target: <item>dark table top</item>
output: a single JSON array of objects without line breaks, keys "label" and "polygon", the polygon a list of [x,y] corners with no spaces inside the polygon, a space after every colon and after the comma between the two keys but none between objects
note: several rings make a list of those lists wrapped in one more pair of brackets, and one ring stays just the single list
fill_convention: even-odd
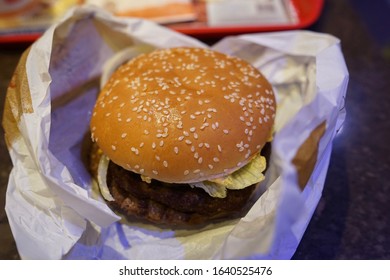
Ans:
[{"label": "dark table top", "polygon": [[[350,74],[346,103],[347,117],[342,133],[335,138],[331,160],[322,197],[293,259],[390,259],[390,147],[388,139],[390,138],[390,79],[390,5],[389,1],[339,0],[327,0],[320,19],[308,29],[333,35],[341,39],[342,48]],[[0,138],[0,259],[18,259],[19,255],[4,210],[6,188],[12,165],[3,137]],[[21,44],[0,46],[0,108],[2,116],[6,89],[21,54],[29,46]],[[0,135],[5,132],[0,127]]]}]

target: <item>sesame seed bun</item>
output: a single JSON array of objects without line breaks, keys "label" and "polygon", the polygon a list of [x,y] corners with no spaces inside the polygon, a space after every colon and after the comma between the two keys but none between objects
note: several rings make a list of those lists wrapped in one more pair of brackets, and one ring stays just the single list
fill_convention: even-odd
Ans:
[{"label": "sesame seed bun", "polygon": [[270,135],[275,115],[275,98],[271,85],[258,70],[243,60],[207,49],[182,47],[177,48],[157,50],[147,54],[142,54],[119,67],[106,84],[98,97],[91,119],[91,129],[92,139],[112,162],[135,173],[168,183],[190,183],[217,178],[231,173],[249,162],[253,156],[261,150]]}]

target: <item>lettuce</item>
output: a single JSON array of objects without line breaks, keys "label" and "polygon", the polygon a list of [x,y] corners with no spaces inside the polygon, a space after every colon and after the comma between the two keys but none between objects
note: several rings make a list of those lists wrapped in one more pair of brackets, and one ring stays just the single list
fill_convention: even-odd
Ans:
[{"label": "lettuce", "polygon": [[258,153],[250,162],[241,168],[231,174],[224,177],[211,180],[204,181],[196,183],[190,183],[191,187],[198,187],[204,189],[210,196],[222,198],[226,197],[227,189],[238,190],[260,182],[264,180],[264,174],[262,173],[266,167],[266,159]]},{"label": "lettuce", "polygon": [[[204,189],[210,196],[215,197],[222,198],[226,197],[227,189],[236,190],[241,189],[260,182],[264,180],[264,174],[262,173],[266,167],[266,159],[258,153],[250,162],[241,168],[229,175],[211,180],[194,183],[190,183],[190,187],[196,187]],[[114,199],[111,195],[107,185],[106,179],[108,166],[110,159],[103,154],[99,161],[97,181],[102,195],[107,201],[113,201]],[[148,181],[141,176],[143,181]]]}]

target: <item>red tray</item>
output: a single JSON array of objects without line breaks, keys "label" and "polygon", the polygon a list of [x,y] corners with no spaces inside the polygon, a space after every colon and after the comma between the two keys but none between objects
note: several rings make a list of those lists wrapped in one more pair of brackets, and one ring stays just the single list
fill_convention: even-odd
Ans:
[{"label": "red tray", "polygon": [[323,8],[324,0],[290,0],[297,15],[298,19],[296,23],[283,25],[248,25],[238,26],[220,27],[196,26],[189,24],[183,24],[170,26],[175,30],[195,37],[219,37],[229,35],[249,33],[260,32],[265,32],[286,30],[301,29],[309,26],[315,22],[319,17]]},{"label": "red tray", "polygon": [[[241,34],[248,33],[277,31],[299,29],[306,28],[315,22],[319,17],[323,8],[324,0],[291,0],[293,6],[297,15],[298,20],[295,24],[272,25],[247,25],[239,26],[217,27],[210,27],[205,24],[197,24],[187,23],[172,25],[168,26],[177,31],[194,37],[201,38],[220,37],[228,35]],[[15,33],[11,33],[0,35],[0,44],[7,43],[31,43],[41,36],[42,32],[19,32]]]}]

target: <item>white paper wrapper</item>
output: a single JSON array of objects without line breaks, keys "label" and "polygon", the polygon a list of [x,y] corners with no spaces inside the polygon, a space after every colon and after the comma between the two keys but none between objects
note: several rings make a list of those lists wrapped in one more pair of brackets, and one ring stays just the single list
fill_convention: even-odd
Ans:
[{"label": "white paper wrapper", "polygon": [[[267,179],[260,187],[264,192],[243,219],[214,224],[195,230],[169,230],[139,223],[117,222],[120,218],[108,208],[96,190],[82,160],[83,139],[88,136],[88,128],[91,111],[98,92],[101,72],[106,61],[125,48],[141,51],[178,46],[207,47],[203,43],[149,22],[136,19],[117,19],[103,11],[88,6],[72,10],[60,21],[49,29],[23,56],[9,88],[3,122],[14,167],[10,175],[6,199],[6,212],[22,259],[238,259],[242,258],[265,259],[288,259],[293,255],[321,196],[335,134],[340,129],[345,117],[344,104],[348,75],[338,39],[328,35],[302,31],[247,35],[226,38],[211,48],[247,60],[261,70],[273,85],[277,94],[278,108],[270,165],[266,175]],[[298,151],[305,146],[310,147],[304,155],[311,155],[312,165]]]}]

